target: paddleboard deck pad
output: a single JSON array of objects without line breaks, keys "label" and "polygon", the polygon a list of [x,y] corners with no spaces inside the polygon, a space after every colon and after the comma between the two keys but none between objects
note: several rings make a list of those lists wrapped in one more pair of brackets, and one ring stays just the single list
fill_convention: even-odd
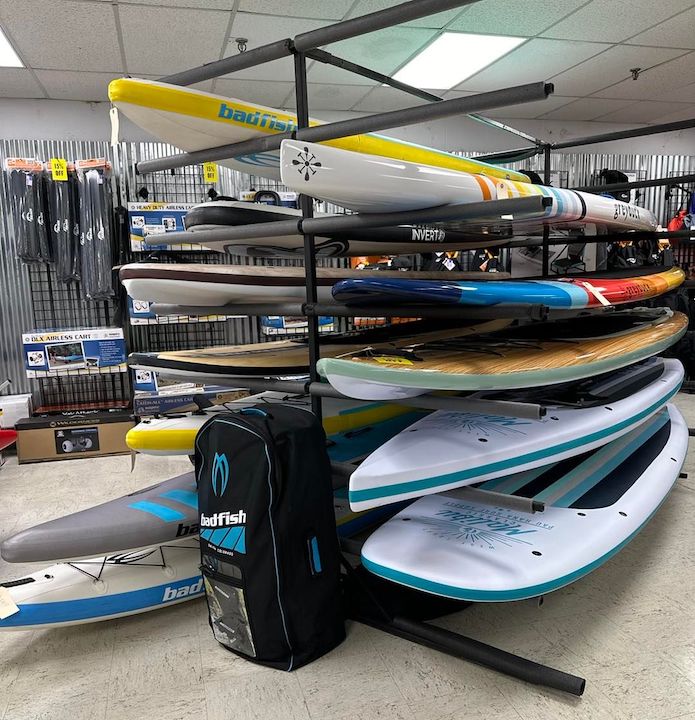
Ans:
[{"label": "paddleboard deck pad", "polygon": [[[134,263],[121,266],[119,273],[120,279],[128,294],[135,299],[184,305],[221,306],[238,302],[255,303],[306,301],[306,278],[304,268],[290,267],[249,266],[208,264]],[[375,271],[332,268],[317,268],[318,301],[330,301],[332,285],[341,280],[356,278],[372,272],[377,272],[389,278],[407,278],[438,279],[442,273],[379,270]],[[487,273],[476,272],[472,273],[452,273],[452,279],[479,280],[488,277]]]},{"label": "paddleboard deck pad", "polygon": [[[0,548],[3,559],[12,563],[23,563],[81,559],[126,550],[150,547],[188,537],[195,537],[198,533],[198,515],[197,492],[194,473],[190,472],[159,483],[114,500],[28,528],[4,540]],[[386,441],[421,417],[423,413],[410,411],[368,426],[327,436],[327,449],[331,460],[346,463],[369,454]],[[356,519],[349,509],[345,491],[344,508],[337,512],[339,528],[343,521]]]},{"label": "paddleboard deck pad", "polygon": [[340,281],[332,289],[333,298],[348,305],[371,304],[404,304],[411,303],[445,305],[495,306],[501,303],[541,304],[551,308],[581,309],[638,302],[663,294],[678,287],[685,278],[685,274],[680,268],[672,267],[661,272],[632,278],[565,278],[558,280],[503,280],[487,279],[481,282],[451,280],[445,275],[436,281],[415,279],[403,280],[397,278],[363,277]]},{"label": "paddleboard deck pad", "polygon": [[679,340],[688,328],[687,315],[661,308],[651,311],[644,310],[617,312],[550,323],[533,324],[495,334],[485,338],[450,340],[392,353],[371,350],[338,357],[322,357],[317,364],[318,371],[343,395],[361,399],[383,400],[413,397],[431,390],[497,390],[538,386],[573,381],[624,367],[661,352]]},{"label": "paddleboard deck pad", "polygon": [[371,534],[362,548],[362,563],[375,575],[411,588],[459,600],[495,602],[516,600],[543,595],[578,580],[610,559],[641,530],[661,505],[676,481],[687,453],[688,427],[677,409],[671,404],[626,435],[594,451],[551,465],[482,484],[480,489],[527,497],[546,503],[545,511],[534,513],[511,510],[492,500],[486,501],[465,489],[419,499]]},{"label": "paddleboard deck pad", "polygon": [[[507,242],[509,238],[492,238],[488,235],[474,235],[470,232],[451,230],[431,225],[404,225],[394,227],[333,233],[329,236],[315,236],[315,246],[317,257],[335,257],[427,253],[435,251],[443,252],[496,246]],[[221,231],[235,226],[302,218],[301,211],[291,208],[238,201],[215,200],[193,207],[183,219],[187,230],[196,231],[214,230],[220,232],[217,240],[207,235],[203,244],[211,250],[233,254],[260,257],[284,255],[304,257],[303,235],[296,234],[246,240],[226,240]],[[178,244],[176,233],[166,233],[157,238],[157,243]],[[315,218],[328,217],[326,213],[315,212]]]},{"label": "paddleboard deck pad", "polygon": [[[360,464],[349,480],[349,498],[353,509],[358,510],[444,491],[507,475],[511,471],[530,470],[587,452],[625,435],[656,413],[678,392],[684,377],[683,367],[679,361],[651,358],[637,367],[633,366],[574,385],[581,398],[577,404],[567,404],[573,388],[558,388],[563,404],[553,403],[552,388],[544,389],[546,414],[540,419],[518,418],[471,412],[436,411],[418,421],[382,445]],[[611,383],[618,392],[612,397],[603,397],[601,402],[591,402],[592,386],[599,388]],[[644,377],[648,382],[626,395],[620,383],[621,375],[629,382],[630,376]],[[524,401],[524,395],[510,393],[504,399]]]}]

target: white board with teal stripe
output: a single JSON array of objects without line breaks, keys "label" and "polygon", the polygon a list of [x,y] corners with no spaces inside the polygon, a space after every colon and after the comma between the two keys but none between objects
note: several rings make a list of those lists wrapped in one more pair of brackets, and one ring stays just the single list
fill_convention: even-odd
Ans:
[{"label": "white board with teal stripe", "polygon": [[563,461],[481,484],[480,489],[536,499],[548,504],[543,512],[527,513],[480,501],[478,493],[467,499],[465,488],[449,493],[422,497],[371,534],[362,549],[362,563],[374,574],[400,584],[442,596],[472,601],[511,601],[542,595],[567,585],[594,570],[625,546],[646,524],[667,497],[684,463],[688,442],[688,427],[674,405],[668,405],[625,435],[596,450]]},{"label": "white board with teal stripe", "polygon": [[[627,433],[658,411],[677,393],[683,380],[683,368],[678,360],[663,360],[662,373],[625,399],[583,408],[550,405],[545,416],[537,420],[467,412],[437,411],[418,421],[385,443],[368,457],[351,476],[349,484],[349,500],[355,511],[506,476],[511,472],[532,469],[574,456],[603,445]],[[661,360],[647,360],[656,365]]]}]

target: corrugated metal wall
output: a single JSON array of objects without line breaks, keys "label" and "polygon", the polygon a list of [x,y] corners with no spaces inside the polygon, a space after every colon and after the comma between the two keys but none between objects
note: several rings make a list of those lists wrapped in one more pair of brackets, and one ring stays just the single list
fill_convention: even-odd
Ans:
[{"label": "corrugated metal wall", "polygon": [[[63,157],[69,160],[92,157],[108,157],[113,161],[120,180],[121,201],[137,200],[137,190],[144,186],[148,188],[150,201],[197,202],[205,200],[207,187],[201,182],[200,167],[183,168],[167,173],[138,176],[134,172],[135,161],[173,154],[176,149],[164,143],[121,143],[116,158],[112,153],[110,146],[104,142],[0,140],[0,160],[9,157],[34,157],[44,160],[54,157]],[[32,387],[25,377],[21,347],[21,333],[34,327],[28,269],[17,259],[17,243],[13,233],[7,176],[2,172],[0,199],[0,380],[10,377],[15,392],[31,391]],[[695,172],[695,156],[661,156],[568,153],[554,153],[551,157],[551,170],[567,171],[569,187],[588,184],[604,168],[635,172],[645,178],[666,177]],[[279,183],[242,174],[220,166],[216,188],[219,194],[237,197],[252,186],[258,189],[283,189]],[[662,223],[667,223],[670,209],[665,202],[666,189],[662,187],[642,190],[638,202],[653,211]],[[227,342],[247,342],[257,339],[256,325],[247,319],[226,323]],[[531,169],[542,174],[542,156],[514,165],[520,169]],[[234,258],[241,263],[249,259]]]}]

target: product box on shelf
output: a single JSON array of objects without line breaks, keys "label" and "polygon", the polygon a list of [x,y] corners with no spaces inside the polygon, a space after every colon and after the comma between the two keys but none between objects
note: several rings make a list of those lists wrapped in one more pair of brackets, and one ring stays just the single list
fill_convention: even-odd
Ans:
[{"label": "product box on shelf", "polygon": [[119,328],[87,328],[81,329],[54,331],[33,331],[22,335],[23,351],[27,378],[41,378],[68,375],[110,374],[126,371],[126,351],[123,330]]},{"label": "product box on shelf", "polygon": [[32,395],[29,393],[25,394],[0,395],[0,428],[13,428],[19,420],[30,417],[32,412]]},{"label": "product box on shelf", "polygon": [[57,414],[26,418],[17,422],[17,455],[19,464],[44,461],[65,460],[73,458],[101,456],[130,453],[125,441],[125,437],[128,431],[135,423],[133,415],[128,411],[114,411],[68,412]]},{"label": "product box on shelf", "polygon": [[217,386],[200,386],[188,383],[184,383],[150,391],[136,391],[133,400],[133,413],[139,417],[149,417],[162,414],[191,412],[197,410],[199,406],[196,401],[204,399],[216,404],[221,404],[249,396],[249,390],[242,388],[232,388]]},{"label": "product box on shelf", "polygon": [[193,244],[169,245],[157,242],[157,235],[184,230],[183,218],[194,205],[193,203],[157,203],[129,202],[128,211],[131,250],[136,252],[160,250],[197,251],[208,250],[204,246]]}]

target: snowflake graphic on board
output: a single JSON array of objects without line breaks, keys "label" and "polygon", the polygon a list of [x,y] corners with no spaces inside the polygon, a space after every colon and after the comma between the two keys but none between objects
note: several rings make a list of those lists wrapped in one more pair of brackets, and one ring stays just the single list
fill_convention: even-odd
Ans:
[{"label": "snowflake graphic on board", "polygon": [[300,174],[304,176],[304,181],[309,181],[316,173],[318,168],[322,167],[322,163],[318,162],[314,153],[309,151],[308,147],[305,146],[303,150],[297,153],[297,159],[292,160],[292,163]]}]

